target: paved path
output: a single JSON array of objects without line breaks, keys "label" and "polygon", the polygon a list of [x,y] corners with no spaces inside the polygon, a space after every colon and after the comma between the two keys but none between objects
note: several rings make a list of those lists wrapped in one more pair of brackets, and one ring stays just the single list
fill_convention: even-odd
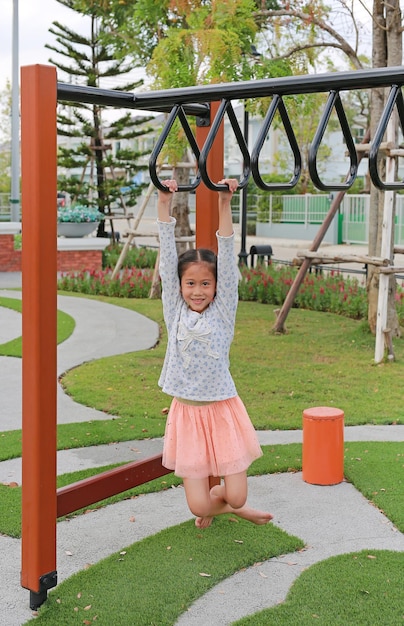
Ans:
[{"label": "paved path", "polygon": [[[267,561],[256,567],[238,573],[220,584],[195,603],[177,622],[177,626],[204,626],[208,623],[224,626],[244,616],[282,601],[293,582],[305,567],[333,555],[364,549],[387,549],[404,551],[404,535],[396,530],[391,522],[349,484],[344,482],[331,488],[305,484],[300,473],[253,477],[249,481],[251,505],[274,512],[274,522],[286,531],[299,537],[307,544],[307,550]],[[58,524],[57,570],[59,582],[85,567],[145,537],[190,518],[182,487],[167,492],[147,495],[134,500],[128,500]],[[60,297],[57,305],[75,318],[76,328],[71,338],[58,347],[58,374],[84,361],[105,356],[152,347],[158,339],[158,328],[154,323],[137,314],[119,307],[80,298]],[[0,626],[19,626],[29,620],[32,614],[28,606],[29,592],[20,587],[20,541],[0,536],[2,566],[0,570]],[[155,439],[58,452],[58,472],[62,473],[86,467],[94,467],[123,460],[132,460],[160,452],[162,439]],[[0,392],[0,430],[21,428],[21,360],[1,357],[0,374],[2,381]],[[404,441],[404,426],[366,426],[345,428],[345,440],[382,440]],[[63,423],[105,418],[104,413],[75,404],[58,389],[58,420]],[[20,335],[21,319],[19,314],[0,307],[0,342]],[[259,432],[261,444],[301,442],[302,431]],[[0,481],[5,482],[21,481],[21,464],[19,459],[0,463]],[[16,292],[1,290],[1,286],[14,287],[10,280],[5,286],[0,277],[0,296],[16,297]]]}]

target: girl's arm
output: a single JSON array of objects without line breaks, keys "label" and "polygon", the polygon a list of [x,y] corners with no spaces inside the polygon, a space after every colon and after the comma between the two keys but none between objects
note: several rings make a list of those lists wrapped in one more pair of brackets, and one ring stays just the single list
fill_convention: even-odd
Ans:
[{"label": "girl's arm", "polygon": [[170,222],[170,211],[172,202],[173,194],[178,188],[176,180],[167,180],[162,182],[167,188],[167,192],[158,191],[158,199],[157,206],[158,220],[162,222]]},{"label": "girl's arm", "polygon": [[238,183],[237,179],[224,179],[218,182],[221,184],[226,184],[228,187],[228,191],[223,191],[219,192],[218,208],[219,214],[219,225],[218,234],[223,237],[230,237],[233,233],[233,228],[231,206],[231,201],[233,194],[238,189]]}]

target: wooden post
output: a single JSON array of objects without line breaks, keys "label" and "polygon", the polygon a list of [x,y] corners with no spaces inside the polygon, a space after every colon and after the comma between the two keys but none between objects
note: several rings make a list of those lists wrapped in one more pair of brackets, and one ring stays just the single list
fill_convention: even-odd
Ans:
[{"label": "wooden post", "polygon": [[[295,278],[293,283],[290,288],[284,301],[275,323],[274,328],[274,332],[284,332],[284,325],[288,314],[293,305],[294,300],[304,279],[306,274],[310,268],[312,261],[306,257],[303,261]],[[346,192],[340,190],[334,199],[326,216],[316,235],[309,251],[316,252],[320,246],[330,225],[336,214]],[[368,143],[370,136],[370,132],[368,129],[361,143]],[[358,163],[360,163],[365,153],[361,151],[358,156]]]},{"label": "wooden post", "polygon": [[[384,273],[379,274],[379,285],[376,328],[375,353],[374,359],[376,363],[380,363],[384,357],[386,345],[386,339],[391,348],[392,344],[391,336],[387,328],[389,292],[390,274]],[[384,195],[383,218],[382,226],[381,249],[380,256],[389,259],[393,266],[394,243],[393,239],[395,207],[395,190],[385,190]],[[397,110],[396,107],[393,111],[387,127],[387,141],[394,145],[396,142]],[[386,183],[394,182],[396,165],[396,158],[387,153],[386,158]]]},{"label": "wooden post", "polygon": [[22,554],[21,585],[30,590],[30,605],[33,610],[41,605],[47,597],[47,589],[56,586],[56,415],[57,368],[56,363],[57,275],[57,168],[56,163],[57,141],[56,119],[57,87],[56,68],[48,66],[35,65],[21,68],[21,136],[22,158],[22,321],[23,343],[22,376]]},{"label": "wooden post", "polygon": [[[197,189],[196,194],[196,247],[202,247],[217,251],[216,232],[218,228],[218,192],[208,189],[202,182]],[[222,122],[220,130],[217,135],[212,148],[207,160],[207,170],[212,181],[216,183],[223,178],[224,168],[224,127]],[[197,126],[196,135],[197,142],[200,149],[202,148],[211,126]],[[211,123],[219,107],[219,102],[211,102]]]}]

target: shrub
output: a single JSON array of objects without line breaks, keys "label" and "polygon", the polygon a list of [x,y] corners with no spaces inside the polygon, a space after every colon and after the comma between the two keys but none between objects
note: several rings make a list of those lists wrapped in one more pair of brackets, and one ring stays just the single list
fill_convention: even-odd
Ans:
[{"label": "shrub", "polygon": [[[146,268],[154,268],[157,257],[157,250],[148,248],[138,248],[132,247],[127,252],[122,267],[126,267],[128,268],[132,267],[141,269]],[[103,252],[103,261],[102,259],[103,268],[114,268],[123,248],[122,244],[112,243]]]},{"label": "shrub", "polygon": [[[343,278],[340,273],[331,271],[325,275],[319,274],[306,274],[305,278],[294,301],[294,307],[342,314],[355,319],[364,319],[367,314],[367,299],[366,288],[360,284],[357,279],[347,277]],[[259,266],[255,269],[243,268],[239,289],[241,300],[252,300],[275,305],[282,305],[297,273],[297,269],[291,266],[273,265]]]},{"label": "shrub", "polygon": [[[367,318],[367,295],[365,285],[360,283],[356,278],[344,277],[338,271],[331,271],[325,274],[313,273],[307,274],[294,301],[294,307],[304,309],[329,312],[360,320]],[[58,281],[58,290],[73,291],[86,294],[133,298],[144,298],[149,297],[152,284],[153,272],[151,268],[122,269],[118,277],[112,281],[110,270],[65,273]],[[269,264],[269,266],[260,265],[252,269],[245,267],[241,269],[241,279],[239,285],[239,298],[244,301],[256,301],[277,306],[282,305],[297,273],[297,269],[291,266]],[[396,307],[400,324],[404,324],[404,282],[397,284]]]},{"label": "shrub", "polygon": [[93,295],[100,295],[114,297],[139,298],[147,298],[150,292],[153,274],[152,270],[144,270],[134,268],[122,270],[117,278],[112,280],[110,271],[107,270],[86,272],[87,271],[64,273],[58,281],[58,290],[77,292]]}]

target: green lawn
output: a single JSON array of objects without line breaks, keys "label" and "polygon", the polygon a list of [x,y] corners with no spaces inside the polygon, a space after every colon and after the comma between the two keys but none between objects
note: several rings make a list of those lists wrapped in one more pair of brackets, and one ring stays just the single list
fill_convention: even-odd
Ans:
[{"label": "green lawn", "polygon": [[[231,369],[240,395],[248,408],[252,421],[257,429],[295,429],[301,427],[302,412],[306,407],[327,405],[340,407],[345,413],[345,424],[350,425],[372,423],[376,424],[403,423],[401,395],[401,383],[404,372],[404,340],[395,341],[396,362],[373,365],[374,337],[367,331],[364,323],[331,314],[292,309],[288,321],[288,334],[275,336],[271,331],[275,317],[273,306],[250,302],[240,302],[235,335],[231,353]],[[62,380],[67,390],[78,402],[121,416],[134,431],[135,438],[162,436],[165,422],[162,411],[170,402],[157,386],[166,344],[166,334],[163,325],[160,301],[106,299],[114,303],[135,309],[161,324],[162,330],[161,342],[152,350],[102,359],[86,364],[67,373]]]},{"label": "green lawn", "polygon": [[[70,315],[58,310],[57,313],[57,342],[60,343],[66,340],[73,332],[75,325],[74,319]],[[0,356],[5,356],[22,357],[22,338],[21,336],[0,345]],[[18,312],[22,312],[22,301],[19,299],[0,297],[0,306],[12,309]]]},{"label": "green lawn", "polygon": [[[299,538],[289,536],[272,525],[258,527],[224,516],[216,520],[207,532],[198,531],[192,521],[175,526],[134,544],[66,580],[50,593],[48,601],[39,612],[39,624],[77,624],[97,622],[104,625],[143,626],[154,624],[172,626],[193,601],[217,583],[240,569],[278,555],[301,549],[303,545]],[[404,565],[404,553],[369,550],[331,558],[311,567],[300,576],[292,587],[285,603],[250,617],[238,624],[267,626],[271,624],[308,624],[313,622],[333,626],[349,624],[399,624],[403,614],[402,591],[402,569]],[[385,514],[404,532],[404,486],[399,471],[403,463],[403,444],[374,442],[370,443],[356,442],[347,444],[345,452],[346,474],[358,489],[365,484],[364,494],[376,504],[383,504]],[[301,446],[294,444],[282,446],[264,446],[264,456],[252,465],[250,475],[276,472],[295,471],[301,468]],[[171,476],[154,482],[153,489],[172,488]],[[126,494],[132,497],[144,492],[143,486]]]},{"label": "green lawn", "polygon": [[[395,340],[396,361],[375,366],[373,362],[374,338],[367,332],[363,323],[328,314],[293,309],[288,319],[286,336],[271,333],[274,317],[273,306],[242,302],[239,307],[237,328],[231,355],[232,373],[257,429],[301,428],[303,408],[320,405],[337,406],[345,411],[345,424],[380,424],[403,423],[401,393],[404,345],[402,340]],[[219,581],[245,566],[302,547],[299,538],[289,536],[272,526],[256,527],[241,521],[235,524],[223,516],[206,532],[197,532],[191,521],[168,529],[135,544],[63,582],[52,592],[36,620],[44,624],[88,624],[94,622],[108,626],[172,625],[189,604]],[[239,622],[250,625],[318,623],[333,626],[349,624],[400,624],[403,618],[402,587],[403,553],[375,551],[335,557],[311,567],[297,580],[284,604]],[[67,391],[78,401],[120,417],[91,423],[62,425],[58,429],[58,449],[163,435],[165,420],[164,410],[169,401],[156,386],[167,340],[162,326],[161,342],[153,350],[108,358],[86,364],[67,373],[63,380]],[[345,444],[345,476],[404,533],[403,443],[351,442]],[[249,475],[301,470],[301,445],[264,446],[264,456],[251,466]],[[20,536],[20,488],[1,485],[0,532],[16,537]],[[102,298],[102,300],[133,309],[162,324],[161,301]],[[0,460],[21,455],[21,431],[0,432]],[[116,497],[112,501],[178,485],[179,480],[171,475]],[[59,484],[67,484],[95,471],[59,477]]]}]

